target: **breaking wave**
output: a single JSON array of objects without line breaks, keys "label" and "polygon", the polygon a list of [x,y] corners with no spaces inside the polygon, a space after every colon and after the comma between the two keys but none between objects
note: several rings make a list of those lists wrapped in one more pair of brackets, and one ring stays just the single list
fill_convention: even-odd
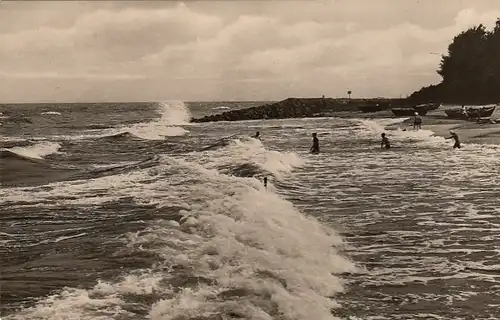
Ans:
[{"label": "breaking wave", "polygon": [[116,141],[119,140],[145,140],[145,139],[133,134],[133,133],[126,131],[124,132],[118,133],[113,135],[101,137],[100,139]]},{"label": "breaking wave", "polygon": [[190,155],[195,157],[191,159],[200,163],[209,168],[217,169],[224,173],[244,177],[267,173],[274,175],[277,179],[281,179],[288,174],[295,168],[304,165],[305,161],[298,156],[295,152],[281,152],[266,149],[260,140],[246,137],[229,139],[222,139],[218,144],[212,146],[213,148],[207,149],[203,152],[199,152]]},{"label": "breaking wave", "polygon": [[43,115],[61,115],[61,113],[60,112],[52,111],[47,111],[45,112],[40,113]]},{"label": "breaking wave", "polygon": [[60,143],[44,141],[46,142],[37,143],[33,145],[27,146],[17,146],[7,149],[2,149],[19,155],[24,157],[36,159],[41,159],[51,154],[57,153],[61,147]]},{"label": "breaking wave", "polygon": [[134,135],[144,139],[155,140],[163,140],[165,137],[172,136],[184,135],[187,131],[182,127],[189,124],[190,114],[188,109],[182,101],[175,102],[166,102],[160,103],[158,111],[160,115],[160,118],[150,122],[137,124],[125,129]]},{"label": "breaking wave", "polygon": [[[57,199],[57,204],[78,204],[94,205],[114,199],[131,198],[136,202],[155,206],[156,217],[141,231],[128,233],[122,238],[124,251],[155,256],[156,262],[148,268],[123,274],[113,279],[101,279],[91,288],[66,288],[5,319],[134,319],[138,316],[154,320],[167,319],[227,319],[236,317],[252,319],[334,319],[330,309],[339,306],[332,296],[343,290],[343,282],[337,274],[356,271],[354,265],[337,252],[343,242],[333,229],[323,225],[314,218],[303,214],[289,202],[247,174],[243,178],[223,174],[228,167],[233,171],[246,167],[252,170],[263,170],[276,175],[291,174],[293,168],[305,163],[297,154],[266,150],[258,139],[234,139],[225,147],[204,152],[206,157],[192,157],[199,162],[165,156],[145,160],[145,166],[129,165],[127,172],[116,172],[112,175],[93,179],[54,183],[45,188],[10,188],[3,201],[36,202]],[[86,233],[64,235],[64,239],[78,238],[85,242]]]}]

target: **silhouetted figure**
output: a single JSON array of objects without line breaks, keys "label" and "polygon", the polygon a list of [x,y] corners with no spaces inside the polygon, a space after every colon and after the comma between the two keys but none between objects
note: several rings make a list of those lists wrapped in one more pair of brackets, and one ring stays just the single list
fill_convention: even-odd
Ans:
[{"label": "silhouetted figure", "polygon": [[256,139],[257,139],[261,140],[260,136],[260,132],[258,131],[257,131],[254,137]]},{"label": "silhouetted figure", "polygon": [[317,137],[317,133],[313,133],[312,135],[313,139],[313,144],[310,150],[310,152],[314,154],[318,154],[319,152],[319,141]]},{"label": "silhouetted figure", "polygon": [[382,139],[381,144],[381,148],[385,148],[388,149],[390,148],[390,143],[388,138],[387,138],[385,133],[382,133],[381,135]]},{"label": "silhouetted figure", "polygon": [[479,123],[481,122],[481,114],[480,109],[477,109],[476,113],[477,119],[476,118],[478,124]]},{"label": "silhouetted figure", "polygon": [[418,112],[415,112],[414,115],[414,129],[419,130],[421,129],[422,121],[422,119]]},{"label": "silhouetted figure", "polygon": [[267,177],[264,177],[263,180],[264,187],[267,188],[267,181],[268,181]]},{"label": "silhouetted figure", "polygon": [[462,105],[461,110],[463,116],[467,118],[470,118],[470,113],[469,115],[468,110],[466,106],[464,105]]},{"label": "silhouetted figure", "polygon": [[444,139],[454,139],[455,143],[453,147],[453,149],[458,148],[460,149],[461,147],[460,141],[458,135],[452,130],[450,130],[450,134],[451,136]]}]

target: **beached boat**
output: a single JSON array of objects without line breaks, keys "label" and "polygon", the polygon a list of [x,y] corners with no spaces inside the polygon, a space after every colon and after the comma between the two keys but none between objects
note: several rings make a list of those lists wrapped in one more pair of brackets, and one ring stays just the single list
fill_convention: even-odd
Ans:
[{"label": "beached boat", "polygon": [[393,108],[391,110],[395,116],[401,117],[414,116],[415,112],[419,112],[417,113],[421,116],[427,115],[425,114],[429,111],[423,108],[422,109],[410,108]]},{"label": "beached boat", "polygon": [[366,113],[371,113],[378,112],[390,109],[390,107],[391,107],[389,103],[381,103],[379,104],[373,105],[375,104],[363,105],[358,106],[358,108],[361,112]]},{"label": "beached boat", "polygon": [[417,105],[391,109],[391,110],[395,116],[412,116],[417,112],[419,113],[418,114],[422,116],[426,115],[429,111],[438,109],[441,105],[441,103],[425,103],[427,104],[423,104]]},{"label": "beached boat", "polygon": [[461,108],[454,108],[445,110],[446,115],[451,118],[458,119],[462,119],[466,120],[470,119],[485,118],[490,117],[496,109],[496,105],[491,106],[477,107],[466,107],[465,111]]},{"label": "beached boat", "polygon": [[422,109],[426,109],[428,111],[434,110],[438,109],[441,105],[441,103],[427,103],[425,104],[421,104],[414,107],[414,108],[418,110]]}]

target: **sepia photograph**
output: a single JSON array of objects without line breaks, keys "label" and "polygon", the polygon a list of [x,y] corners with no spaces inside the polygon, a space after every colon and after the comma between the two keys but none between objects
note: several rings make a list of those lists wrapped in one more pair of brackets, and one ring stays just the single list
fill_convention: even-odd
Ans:
[{"label": "sepia photograph", "polygon": [[37,1],[0,1],[0,320],[472,320],[500,319],[500,0],[359,0]]}]

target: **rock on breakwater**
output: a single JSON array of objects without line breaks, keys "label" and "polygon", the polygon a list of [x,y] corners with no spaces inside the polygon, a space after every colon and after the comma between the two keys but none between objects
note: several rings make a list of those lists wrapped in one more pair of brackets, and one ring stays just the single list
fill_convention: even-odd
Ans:
[{"label": "rock on breakwater", "polygon": [[210,115],[200,118],[192,118],[191,122],[237,121],[245,120],[266,119],[303,118],[333,116],[334,112],[359,111],[361,107],[366,107],[368,106],[389,108],[398,101],[395,99],[344,99],[322,98],[289,98],[279,102],[243,109],[227,111],[219,114]]}]

